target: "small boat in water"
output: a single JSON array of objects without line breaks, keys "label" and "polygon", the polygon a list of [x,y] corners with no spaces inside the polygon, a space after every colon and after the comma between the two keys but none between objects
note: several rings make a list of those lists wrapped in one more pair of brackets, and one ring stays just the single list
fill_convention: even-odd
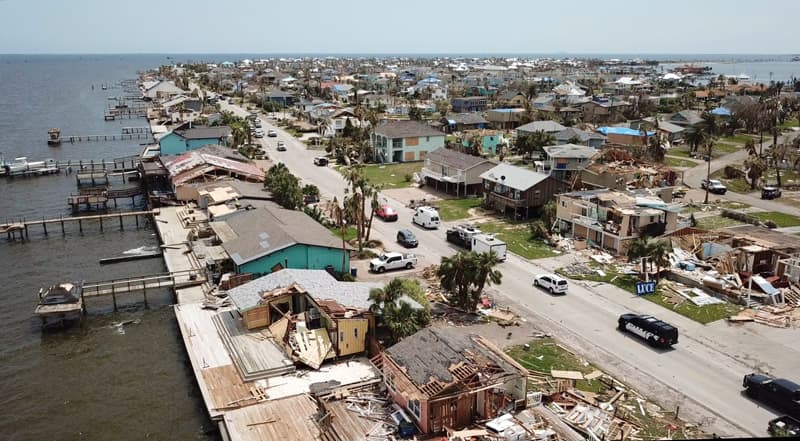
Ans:
[{"label": "small boat in water", "polygon": [[69,282],[63,282],[49,287],[46,291],[39,289],[39,302],[34,312],[42,319],[42,329],[48,329],[58,327],[63,327],[80,322],[82,316],[83,302],[81,293],[82,289],[82,285],[77,283]]},{"label": "small boat in water", "polygon": [[48,135],[49,137],[47,143],[51,146],[57,146],[61,144],[60,129],[56,128],[52,128],[48,130]]}]

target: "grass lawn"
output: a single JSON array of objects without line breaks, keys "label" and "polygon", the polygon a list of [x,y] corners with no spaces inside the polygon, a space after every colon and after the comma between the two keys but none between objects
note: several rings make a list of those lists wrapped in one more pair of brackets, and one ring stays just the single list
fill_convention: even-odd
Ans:
[{"label": "grass lawn", "polygon": [[685,167],[690,168],[695,166],[699,164],[699,163],[688,159],[684,159],[673,157],[665,156],[665,161],[668,166],[675,167]]},{"label": "grass lawn", "polygon": [[664,297],[658,293],[655,294],[640,296],[647,300],[671,310],[693,320],[703,324],[707,324],[719,320],[724,319],[736,314],[739,310],[739,306],[733,304],[727,303],[708,305],[700,307],[687,300],[679,305],[673,305],[666,302]]},{"label": "grass lawn", "polygon": [[[530,350],[526,351],[520,346],[511,347],[505,352],[525,368],[549,374],[551,370],[566,370],[579,371],[585,374],[590,373],[596,369],[593,365],[585,365],[580,358],[557,345],[551,337],[529,341]],[[598,380],[577,380],[576,389],[596,393],[601,391],[606,387]]]},{"label": "grass lawn", "polygon": [[741,149],[741,146],[725,143],[715,143],[712,149],[712,157],[716,157],[735,152]]},{"label": "grass lawn", "polygon": [[753,140],[756,138],[752,135],[742,134],[735,134],[737,135],[727,137],[723,137],[718,140],[725,142],[744,144],[749,140]]},{"label": "grass lawn", "polygon": [[384,165],[371,165],[364,167],[364,173],[369,182],[374,185],[381,185],[385,189],[410,187],[413,183],[413,179],[406,180],[406,175],[411,176],[415,173],[419,173],[423,166],[423,162],[412,162],[408,163],[404,163]]},{"label": "grass lawn", "polygon": [[672,156],[685,158],[689,158],[689,149],[688,145],[683,147],[675,147],[670,149],[666,151],[669,156]]},{"label": "grass lawn", "polygon": [[697,228],[702,229],[709,230],[713,230],[727,227],[731,226],[740,225],[744,224],[744,222],[728,218],[720,215],[718,216],[713,216],[698,218],[696,219],[697,223]]},{"label": "grass lawn", "polygon": [[[794,170],[781,170],[781,181],[783,185],[794,184],[800,182],[800,173]],[[765,183],[770,184],[777,185],[777,176],[776,172],[774,168],[769,168],[764,174],[763,179]]]},{"label": "grass lawn", "polygon": [[[740,193],[748,193],[752,191],[749,183],[742,178],[732,179],[728,179],[724,177],[724,169],[720,169],[712,173],[711,176],[712,179],[718,179],[726,186],[729,191]],[[733,164],[732,166],[741,168],[741,165]]]},{"label": "grass lawn", "polygon": [[529,230],[527,224],[511,224],[499,222],[488,222],[486,223],[476,224],[484,233],[495,233],[497,238],[507,243],[508,250],[527,259],[535,259],[552,257],[556,254],[552,252],[552,248],[540,240],[531,240]]},{"label": "grass lawn", "polygon": [[[345,232],[345,241],[349,242],[356,239],[357,233],[355,226],[347,226]],[[342,232],[341,228],[337,227],[330,227],[330,231],[338,237],[341,238],[342,236]]]},{"label": "grass lawn", "polygon": [[481,198],[466,198],[464,199],[453,199],[438,201],[436,204],[439,210],[440,217],[444,221],[452,221],[462,219],[469,217],[468,211],[472,208],[479,207],[483,199]]},{"label": "grass lawn", "polygon": [[[718,320],[723,319],[735,314],[738,310],[738,306],[726,303],[724,304],[710,305],[699,307],[688,301],[676,306],[666,302],[661,294],[659,289],[656,294],[640,296],[646,300],[653,302],[698,322],[705,324]],[[632,294],[635,292],[635,285],[638,280],[635,276],[620,274],[612,267],[602,267],[596,264],[587,264],[588,266],[602,268],[605,274],[603,277],[596,273],[572,275],[566,272],[562,269],[557,269],[556,273],[575,280],[587,280],[597,282],[609,283],[618,287]]]},{"label": "grass lawn", "polygon": [[780,130],[784,130],[793,127],[800,127],[800,123],[799,123],[797,118],[787,119],[783,124],[782,122],[779,126]]},{"label": "grass lawn", "polygon": [[750,215],[759,218],[763,222],[770,220],[776,223],[780,228],[785,227],[800,226],[800,219],[796,216],[779,212],[757,212],[755,213],[750,213]]}]

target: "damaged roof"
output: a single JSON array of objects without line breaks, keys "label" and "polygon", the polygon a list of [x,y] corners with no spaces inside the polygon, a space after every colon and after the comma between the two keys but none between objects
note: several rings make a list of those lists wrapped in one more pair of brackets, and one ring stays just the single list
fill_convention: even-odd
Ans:
[{"label": "damaged roof", "polygon": [[[240,311],[245,311],[258,305],[261,300],[261,294],[280,288],[288,287],[296,284],[316,300],[331,300],[342,306],[366,310],[372,303],[369,299],[369,293],[372,289],[385,287],[382,283],[366,282],[340,282],[324,270],[296,269],[284,269],[259,278],[234,288],[228,292],[230,298]],[[402,296],[401,300],[407,302],[415,309],[422,309],[421,305],[407,296]]]},{"label": "damaged roof", "polygon": [[225,170],[240,176],[244,179],[263,181],[265,176],[265,172],[250,162],[247,158],[228,148],[215,145],[209,145],[175,156],[162,156],[160,160],[167,170],[174,185],[178,185],[208,173],[212,173],[217,170]]},{"label": "damaged roof", "polygon": [[460,364],[472,365],[478,367],[479,372],[482,363],[489,363],[501,369],[503,374],[518,373],[525,370],[498,349],[487,345],[486,341],[476,334],[467,334],[460,328],[426,328],[413,335],[402,340],[384,352],[401,368],[417,387],[421,388],[429,383],[437,381],[446,384],[452,383],[455,379],[450,369]]},{"label": "damaged roof", "polygon": [[471,155],[442,147],[441,147],[428,153],[426,159],[435,164],[442,164],[460,170],[467,170],[480,164],[487,162],[493,162],[482,157]]}]

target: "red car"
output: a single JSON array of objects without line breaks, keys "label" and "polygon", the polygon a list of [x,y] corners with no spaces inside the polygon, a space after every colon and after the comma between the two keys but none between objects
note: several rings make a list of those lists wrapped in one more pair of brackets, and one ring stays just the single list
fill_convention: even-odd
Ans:
[{"label": "red car", "polygon": [[398,214],[393,208],[388,205],[383,205],[375,211],[375,215],[385,221],[398,221]]}]

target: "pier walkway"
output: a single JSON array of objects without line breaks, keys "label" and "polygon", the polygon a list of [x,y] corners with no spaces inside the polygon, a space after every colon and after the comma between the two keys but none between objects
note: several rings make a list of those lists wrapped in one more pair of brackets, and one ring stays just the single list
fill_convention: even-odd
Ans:
[{"label": "pier walkway", "polygon": [[0,224],[0,234],[7,234],[9,240],[14,240],[18,233],[23,240],[29,240],[29,228],[33,226],[41,226],[45,235],[48,236],[48,225],[59,225],[62,235],[66,234],[65,223],[77,223],[79,227],[79,231],[83,233],[83,221],[98,221],[100,226],[100,232],[104,231],[104,220],[113,219],[118,220],[120,229],[124,230],[124,218],[134,217],[136,221],[136,227],[139,228],[139,217],[155,216],[159,214],[159,210],[148,210],[146,211],[135,211],[71,217],[64,217],[36,220],[27,220],[23,219],[15,222],[10,221]]}]

